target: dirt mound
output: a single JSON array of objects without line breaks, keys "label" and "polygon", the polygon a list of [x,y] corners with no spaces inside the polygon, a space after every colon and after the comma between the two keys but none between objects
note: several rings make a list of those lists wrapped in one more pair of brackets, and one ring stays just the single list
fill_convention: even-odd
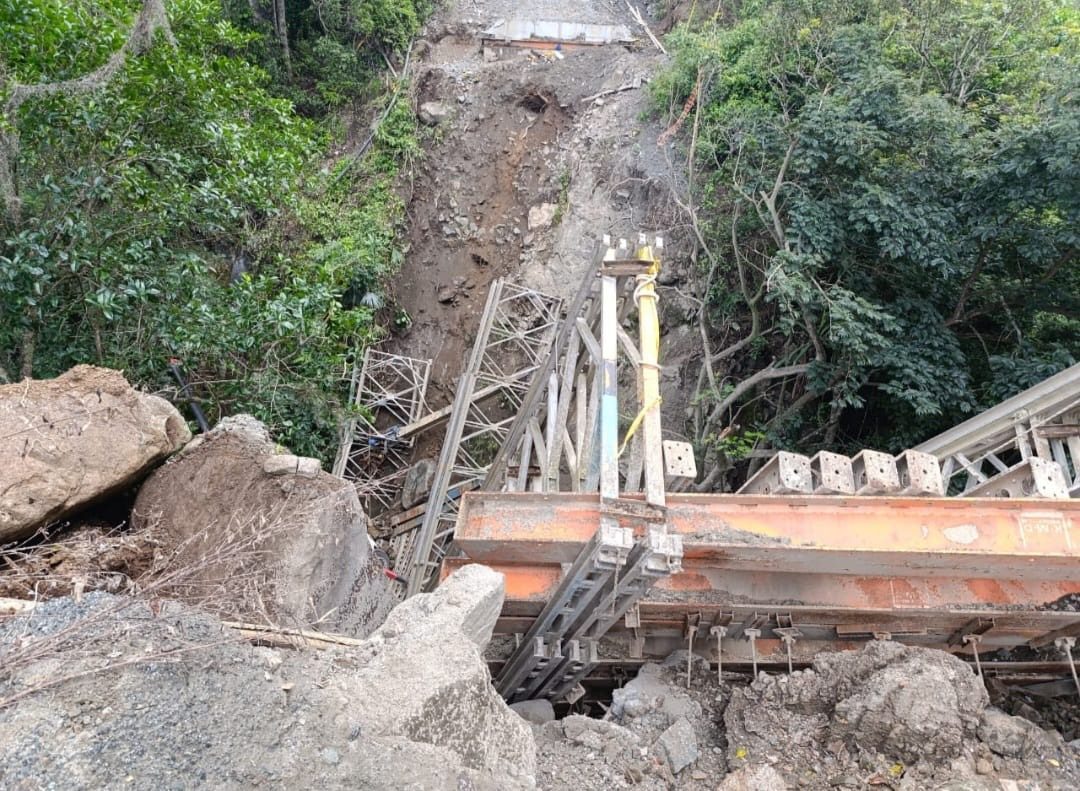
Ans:
[{"label": "dirt mound", "polygon": [[1080,778],[1080,752],[1057,733],[991,707],[981,682],[961,660],[939,651],[875,641],[863,650],[821,655],[812,670],[749,679],[737,673],[726,673],[722,685],[703,659],[695,656],[691,682],[687,687],[687,653],[679,650],[661,664],[643,664],[637,676],[615,691],[603,721],[576,716],[532,727],[538,738],[538,785],[545,789],[577,788],[583,791],[606,791],[613,788],[748,791],[782,791],[786,789],[883,788],[895,791],[1005,791],[1010,788],[1074,789]]},{"label": "dirt mound", "polygon": [[187,442],[191,435],[179,412],[164,399],[135,391],[120,372],[81,364],[52,380],[31,380],[0,386],[0,543],[25,538],[47,523],[63,518],[137,482],[156,464]]},{"label": "dirt mound", "polygon": [[735,690],[724,714],[729,764],[764,763],[781,765],[788,777],[812,788],[867,782],[906,788],[934,788],[946,781],[999,772],[1006,778],[1037,780],[1049,788],[1070,787],[1080,778],[1080,758],[1055,731],[1044,731],[1029,722],[988,707],[989,698],[981,679],[960,659],[942,651],[908,647],[893,642],[873,641],[862,650],[818,655],[812,669],[785,675],[762,675],[749,686]]},{"label": "dirt mound", "polygon": [[527,729],[496,695],[475,640],[490,631],[502,600],[502,577],[482,567],[469,567],[447,581],[436,595],[417,597],[384,628],[357,647],[324,651],[279,651],[248,645],[213,618],[168,601],[151,604],[95,592],[78,604],[67,598],[41,604],[29,615],[0,621],[0,788],[179,788],[476,789],[531,788],[534,746]]},{"label": "dirt mound", "polygon": [[184,587],[170,594],[231,617],[294,627],[318,624],[321,629],[363,636],[377,626],[397,599],[371,552],[366,519],[354,489],[348,483],[319,470],[317,461],[281,454],[259,422],[245,415],[226,419],[149,478],[140,490],[131,518],[135,531],[151,536],[155,544],[155,568],[165,573],[185,568]]}]

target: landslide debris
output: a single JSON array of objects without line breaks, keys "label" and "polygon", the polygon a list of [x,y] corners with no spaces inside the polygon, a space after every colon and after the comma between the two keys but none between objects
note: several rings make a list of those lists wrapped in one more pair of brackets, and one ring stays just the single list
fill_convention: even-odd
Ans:
[{"label": "landslide debris", "polygon": [[538,741],[538,787],[606,791],[611,788],[770,791],[789,789],[880,788],[909,791],[941,790],[1071,789],[1080,787],[1080,750],[1057,733],[991,707],[981,681],[963,661],[945,652],[874,641],[861,650],[819,655],[812,669],[789,674],[761,675],[754,681],[728,672],[722,685],[702,658],[694,657],[690,687],[686,685],[687,653],[679,650],[661,664],[644,664],[636,677],[614,691],[610,708],[602,720],[576,716],[532,726]]},{"label": "landslide debris", "polygon": [[367,530],[368,522],[352,485],[320,470],[318,461],[280,452],[261,422],[242,414],[222,420],[213,430],[190,443],[183,452],[150,476],[140,489],[131,517],[134,533],[152,536],[155,543],[155,567],[161,570],[190,569],[181,588],[168,594],[232,618],[288,626],[318,624],[320,629],[363,637],[380,623],[397,600],[372,552]]},{"label": "landslide debris", "polygon": [[385,625],[359,646],[321,651],[279,651],[247,644],[213,617],[173,602],[149,602],[93,592],[78,603],[68,597],[43,603],[29,614],[0,621],[0,787],[15,789],[62,788],[163,788],[492,789],[530,789],[535,766],[534,745],[527,727],[494,692],[481,650],[503,601],[503,577],[481,566],[468,566],[443,583],[436,593],[416,597],[397,609]]}]

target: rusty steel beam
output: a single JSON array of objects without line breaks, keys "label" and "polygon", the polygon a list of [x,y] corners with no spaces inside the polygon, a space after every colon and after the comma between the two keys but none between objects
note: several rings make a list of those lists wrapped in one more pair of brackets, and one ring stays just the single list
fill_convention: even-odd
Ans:
[{"label": "rusty steel beam", "polygon": [[[676,602],[688,606],[715,605],[726,602],[749,602],[776,607],[785,602],[872,611],[928,611],[960,607],[1041,608],[1070,594],[1080,594],[1080,579],[1072,581],[971,578],[844,576],[763,571],[746,573],[712,569],[691,561],[684,561],[682,574],[659,580],[645,602]],[[506,608],[521,615],[533,615],[558,585],[562,574],[560,566],[549,564],[495,564],[490,566],[506,576]],[[444,576],[472,560],[460,559],[447,560],[443,572]]]},{"label": "rusty steel beam", "polygon": [[[668,501],[668,530],[682,537],[688,571],[700,560],[706,568],[734,571],[870,577],[958,577],[992,580],[1077,580],[1080,540],[1072,539],[1080,525],[1080,502],[1000,499],[686,495],[672,495]],[[465,495],[456,531],[457,545],[473,560],[486,563],[553,564],[571,562],[600,523],[600,505],[594,494],[470,493]]]},{"label": "rusty steel beam", "polygon": [[[806,574],[718,572],[684,563],[682,574],[659,580],[640,606],[643,619],[666,608],[699,609],[766,609],[777,612],[788,610],[810,613],[817,619],[828,617],[836,623],[851,623],[917,618],[924,623],[935,617],[955,629],[967,622],[956,613],[987,612],[998,609],[1010,612],[1009,623],[1032,623],[1036,631],[1049,623],[1062,626],[1080,619],[1079,614],[1045,609],[1047,605],[1069,595],[1080,594],[1080,581],[1027,581],[996,579],[905,577],[842,577]],[[562,579],[560,565],[492,564],[507,579],[503,615],[533,617]],[[447,561],[443,574],[448,574],[469,560],[455,559]]]}]

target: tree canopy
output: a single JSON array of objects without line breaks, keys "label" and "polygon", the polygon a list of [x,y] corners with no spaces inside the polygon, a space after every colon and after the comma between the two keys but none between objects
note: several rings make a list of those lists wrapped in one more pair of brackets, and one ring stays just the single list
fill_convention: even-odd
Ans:
[{"label": "tree canopy", "polygon": [[133,381],[152,388],[170,388],[167,361],[179,357],[194,378],[211,417],[245,409],[266,420],[281,439],[299,451],[325,455],[335,436],[353,355],[379,332],[380,290],[401,259],[396,231],[403,211],[392,184],[400,163],[416,154],[415,123],[408,102],[389,108],[370,155],[360,164],[327,158],[333,119],[301,117],[288,97],[296,84],[315,79],[299,68],[289,83],[262,27],[258,3],[226,6],[216,0],[0,0],[0,90],[4,210],[0,222],[0,376],[52,376],[81,361],[122,368]]},{"label": "tree canopy", "polygon": [[[757,442],[801,448],[879,446],[898,450],[1053,373],[1080,358],[1080,57],[1080,14],[1072,4],[1047,0],[752,0],[680,28],[670,39],[675,62],[653,85],[658,109],[693,107],[673,129],[689,157],[688,189],[680,197],[697,236],[705,302],[701,320],[711,341],[700,383],[696,420],[699,443],[712,450],[750,449]],[[753,388],[732,387],[754,375]]]}]

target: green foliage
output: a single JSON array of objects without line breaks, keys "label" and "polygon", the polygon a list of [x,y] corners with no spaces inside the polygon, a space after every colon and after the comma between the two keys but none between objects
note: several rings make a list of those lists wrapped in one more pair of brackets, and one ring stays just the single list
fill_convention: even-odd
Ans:
[{"label": "green foliage", "polygon": [[275,37],[268,0],[256,0],[254,6],[260,13],[253,14],[251,0],[223,0],[229,17],[238,26],[262,30],[262,46],[250,55],[276,76],[277,89],[293,101],[302,114],[318,117],[332,110],[376,98],[382,91],[382,76],[387,58],[406,51],[435,6],[432,0],[286,0],[285,26],[292,59],[287,67],[283,47],[273,45]]},{"label": "green foliage", "polygon": [[[929,433],[1080,359],[1080,268],[1076,263],[1080,245],[1080,12],[1066,2],[977,0],[760,0],[742,4],[733,25],[699,24],[672,34],[673,65],[652,84],[658,109],[679,108],[700,79],[702,86],[696,155],[699,220],[729,280],[715,284],[708,305],[714,322],[743,323],[753,294],[761,288],[762,335],[771,337],[770,357],[811,360],[809,388],[844,408],[865,408],[870,415],[852,423],[848,440],[858,443],[887,423],[884,434],[901,443]],[[753,282],[745,292],[736,288],[736,252]],[[807,437],[821,435],[819,424],[806,426]]]},{"label": "green foliage", "polygon": [[766,436],[764,432],[756,430],[746,430],[735,432],[717,439],[711,443],[714,449],[722,453],[731,461],[738,461],[746,458],[758,444]]},{"label": "green foliage", "polygon": [[[391,188],[397,170],[419,154],[408,102],[400,102],[375,142],[370,164],[318,174],[327,135],[276,95],[269,75],[243,55],[259,48],[262,35],[226,22],[216,0],[172,0],[168,5],[177,47],[160,39],[151,51],[129,59],[123,70],[99,91],[29,100],[9,122],[19,135],[18,169],[22,214],[0,222],[0,365],[12,374],[30,359],[36,377],[52,376],[81,361],[124,369],[130,380],[153,389],[171,388],[165,365],[170,356],[181,357],[211,418],[241,410],[265,419],[278,439],[298,452],[326,456],[334,442],[352,356],[381,332],[375,320],[378,299],[402,259],[396,232],[404,210]],[[102,64],[123,42],[139,3],[120,0],[72,3],[0,0],[0,54],[11,78],[23,83],[77,77]]]}]

